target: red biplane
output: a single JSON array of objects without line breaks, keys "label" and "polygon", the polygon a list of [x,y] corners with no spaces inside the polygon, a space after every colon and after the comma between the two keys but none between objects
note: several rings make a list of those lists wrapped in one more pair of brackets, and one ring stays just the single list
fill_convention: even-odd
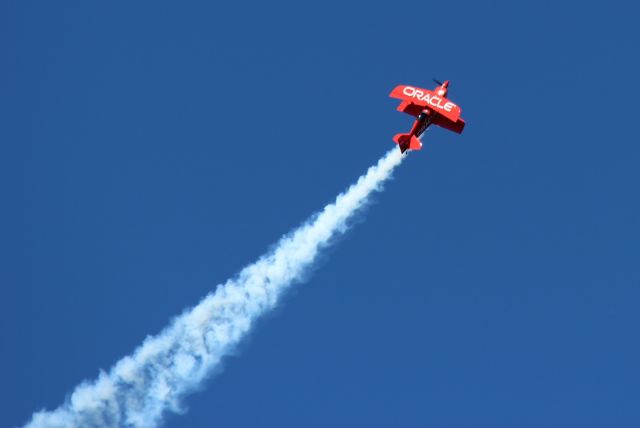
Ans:
[{"label": "red biplane", "polygon": [[434,79],[438,86],[433,91],[404,85],[399,85],[390,93],[390,97],[403,100],[396,110],[417,117],[409,133],[395,135],[393,139],[399,146],[402,153],[408,150],[420,150],[422,146],[419,136],[432,124],[439,126],[459,134],[463,131],[465,124],[464,120],[460,118],[461,112],[460,107],[446,98],[449,82],[448,80],[442,83]]}]

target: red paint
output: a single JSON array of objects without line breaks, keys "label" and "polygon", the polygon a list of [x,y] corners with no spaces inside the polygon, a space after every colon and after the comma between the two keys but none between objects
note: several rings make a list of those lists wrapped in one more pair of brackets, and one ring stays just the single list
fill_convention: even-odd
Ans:
[{"label": "red paint", "polygon": [[430,125],[434,124],[459,134],[463,131],[465,124],[464,120],[460,117],[462,108],[446,98],[448,90],[449,81],[445,81],[442,85],[437,86],[433,91],[406,85],[399,85],[390,93],[390,97],[403,100],[396,110],[412,115],[417,118],[408,134],[397,134],[393,139],[399,145],[402,152],[409,150],[419,150],[422,146],[419,137]]}]

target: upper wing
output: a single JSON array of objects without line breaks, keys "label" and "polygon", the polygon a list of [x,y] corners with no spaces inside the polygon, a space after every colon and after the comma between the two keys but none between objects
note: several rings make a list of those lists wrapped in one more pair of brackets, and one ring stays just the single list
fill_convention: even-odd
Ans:
[{"label": "upper wing", "polygon": [[453,122],[456,122],[460,116],[461,110],[459,106],[447,99],[439,96],[432,91],[405,85],[399,85],[390,93],[390,97],[400,99],[407,102],[429,108],[440,114]]}]

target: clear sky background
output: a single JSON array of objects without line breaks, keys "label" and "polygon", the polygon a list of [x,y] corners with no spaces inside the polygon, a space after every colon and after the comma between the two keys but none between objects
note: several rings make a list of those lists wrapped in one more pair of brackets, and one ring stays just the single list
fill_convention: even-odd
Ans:
[{"label": "clear sky background", "polygon": [[425,133],[423,151],[412,153],[353,229],[326,254],[308,282],[294,288],[202,390],[187,398],[188,414],[170,417],[166,427],[640,427],[640,311],[640,237],[638,105],[638,7],[632,2],[337,2],[87,1],[45,2],[6,0],[0,8],[0,427],[20,426],[36,409],[57,407],[80,380],[93,378],[206,294],[335,197],[392,146],[392,135],[409,129],[413,119],[398,112],[388,94],[397,83],[431,87],[431,78],[451,79],[450,98],[461,105],[468,126],[461,137],[437,128]]}]

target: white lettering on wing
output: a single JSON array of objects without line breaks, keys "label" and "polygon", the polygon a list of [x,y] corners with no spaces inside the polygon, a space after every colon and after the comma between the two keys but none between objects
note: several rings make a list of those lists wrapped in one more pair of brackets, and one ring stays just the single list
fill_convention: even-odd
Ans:
[{"label": "white lettering on wing", "polygon": [[431,96],[430,94],[423,91],[410,86],[405,86],[403,89],[403,94],[408,97],[414,98],[420,101],[425,102],[431,106],[444,111],[451,112],[456,106],[455,104],[445,99],[435,95]]}]

